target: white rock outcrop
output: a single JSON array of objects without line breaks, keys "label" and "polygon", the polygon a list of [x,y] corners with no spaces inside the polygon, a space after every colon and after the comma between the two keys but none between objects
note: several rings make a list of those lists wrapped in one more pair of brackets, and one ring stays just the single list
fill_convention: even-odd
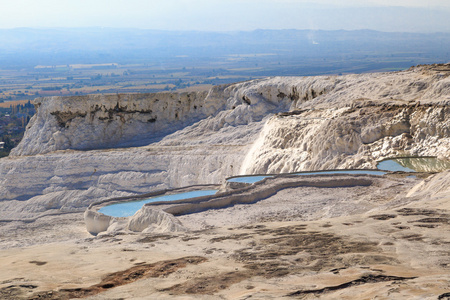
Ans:
[{"label": "white rock outcrop", "polygon": [[172,215],[161,210],[151,208],[144,205],[143,207],[130,218],[127,225],[127,229],[131,231],[137,232],[152,233],[159,233],[178,232],[186,230],[179,220]]},{"label": "white rock outcrop", "polygon": [[450,109],[448,105],[419,106],[387,104],[383,106],[355,108],[351,107],[339,109],[318,109],[305,111],[297,115],[272,117],[265,125],[259,138],[251,149],[242,166],[241,173],[282,173],[309,170],[355,168],[375,168],[377,161],[387,157],[408,156],[435,156],[450,159]]},{"label": "white rock outcrop", "polygon": [[450,203],[448,200],[450,193],[450,170],[448,170],[429,177],[413,188],[407,195],[407,197],[415,198],[422,201],[433,200],[433,207],[437,208],[442,209],[450,210]]},{"label": "white rock outcrop", "polygon": [[61,97],[39,98],[34,101],[37,111],[36,115],[31,119],[22,142],[12,151],[10,155],[31,155],[51,152],[56,150],[73,149],[84,150],[88,149],[111,148],[137,145],[141,146],[147,144],[152,140],[196,121],[217,111],[216,102],[205,101],[206,93],[186,93],[180,94],[158,93],[156,94],[139,94],[95,95],[72,97]]},{"label": "white rock outcrop", "polygon": [[86,228],[86,230],[93,235],[96,235],[102,232],[104,232],[108,230],[108,229],[112,224],[113,219],[112,217],[101,214],[93,210],[85,210],[84,217]]}]

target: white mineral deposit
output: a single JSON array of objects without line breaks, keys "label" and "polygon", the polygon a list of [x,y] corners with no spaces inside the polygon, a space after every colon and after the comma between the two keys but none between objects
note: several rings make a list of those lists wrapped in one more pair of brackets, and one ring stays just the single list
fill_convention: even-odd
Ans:
[{"label": "white mineral deposit", "polygon": [[[445,162],[450,159],[450,64],[417,66],[401,72],[337,76],[298,77],[274,77],[214,87],[208,92],[101,95],[39,98],[34,101],[37,112],[28,125],[24,138],[8,157],[0,159],[0,299],[376,299],[448,299],[450,295],[450,172],[388,172],[384,175],[360,174],[323,174],[300,176],[285,174],[303,171],[342,169],[375,169],[380,160],[398,157],[436,157]],[[113,203],[142,199],[145,195],[203,189],[219,189],[218,194],[168,202],[147,203],[131,217],[115,218],[97,212],[100,207]],[[254,183],[225,182],[229,176],[274,174]]]}]

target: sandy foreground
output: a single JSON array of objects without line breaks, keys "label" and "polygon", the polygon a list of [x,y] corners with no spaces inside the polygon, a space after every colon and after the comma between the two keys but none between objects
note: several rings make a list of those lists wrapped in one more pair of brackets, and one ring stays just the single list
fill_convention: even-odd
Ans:
[{"label": "sandy foreground", "polygon": [[12,222],[0,224],[0,299],[68,299],[75,298],[100,299],[309,299],[450,299],[450,196],[435,198],[405,198],[406,193],[421,179],[405,178],[386,178],[366,187],[332,188],[294,188],[281,190],[274,196],[251,205],[241,205],[178,217],[188,231],[160,235],[129,233],[104,234],[94,237],[86,233],[82,213],[43,217],[32,223]]}]

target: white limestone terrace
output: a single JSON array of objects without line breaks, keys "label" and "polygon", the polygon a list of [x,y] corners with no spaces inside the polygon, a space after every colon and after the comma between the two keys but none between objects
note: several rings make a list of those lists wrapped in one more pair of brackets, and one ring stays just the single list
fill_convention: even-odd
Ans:
[{"label": "white limestone terrace", "polygon": [[[374,190],[393,185],[411,187],[411,184],[417,183],[420,179],[404,178],[408,175],[400,175],[390,176],[361,174],[326,174],[320,172],[310,176],[300,176],[293,174],[287,174],[275,175],[252,184],[226,182],[216,194],[172,201],[161,201],[144,204],[134,215],[127,217],[116,217],[103,214],[101,208],[108,205],[120,203],[125,204],[129,201],[137,201],[135,197],[109,200],[91,204],[84,214],[85,223],[87,231],[94,235],[102,233],[120,232],[144,232],[163,233],[188,230],[175,216],[181,216],[213,210],[224,209],[243,204],[252,204],[275,196],[282,190],[297,188],[306,188],[343,189],[357,187],[366,187]],[[202,188],[198,186],[193,186],[174,190],[157,192],[150,195],[154,196],[185,192]],[[376,204],[360,203],[356,200],[355,206],[362,210],[367,209]]]},{"label": "white limestone terrace", "polygon": [[0,220],[7,220],[34,218],[50,213],[82,211],[91,203],[114,197],[130,196],[163,189],[199,184],[219,184],[227,177],[241,174],[272,173],[284,173],[315,170],[353,168],[375,168],[376,161],[395,156],[434,156],[450,159],[450,65],[417,66],[402,72],[336,76],[298,77],[276,77],[216,87],[206,93],[114,95],[40,98],[36,100],[37,114],[32,118],[22,141],[9,157],[0,159]]},{"label": "white limestone terrace", "polygon": [[[196,185],[168,190],[161,190],[136,196],[115,198],[93,203],[88,207],[84,213],[84,218],[87,231],[93,235],[110,230],[115,231],[127,229],[131,231],[140,232],[146,231],[155,233],[181,231],[185,229],[172,215],[161,210],[148,208],[144,205],[132,217],[117,217],[104,214],[98,211],[103,207],[114,204],[124,203],[136,201],[142,201],[154,197],[165,196],[204,190],[207,189],[216,190],[221,186],[217,185]],[[203,195],[203,197],[195,197],[188,200],[196,199],[211,198]],[[178,203],[182,203],[187,200],[172,201]]]},{"label": "white limestone terrace", "polygon": [[[385,73],[339,76],[293,77],[277,77],[224,86],[215,87],[208,92],[184,93],[129,94],[39,98],[34,101],[38,111],[30,122],[23,141],[12,152],[11,156],[41,154],[57,150],[72,149],[97,149],[147,145],[157,139],[209,117],[215,116],[200,128],[218,130],[227,126],[246,125],[252,122],[258,122],[271,113],[301,109],[325,110],[326,114],[321,117],[335,117],[340,115],[339,109],[376,105],[380,103],[391,105],[401,105],[412,103],[447,105],[450,101],[450,82],[448,72],[428,74],[419,67],[406,72],[396,73]],[[368,136],[364,140],[372,140],[376,137]],[[332,112],[326,111],[332,107]]]}]

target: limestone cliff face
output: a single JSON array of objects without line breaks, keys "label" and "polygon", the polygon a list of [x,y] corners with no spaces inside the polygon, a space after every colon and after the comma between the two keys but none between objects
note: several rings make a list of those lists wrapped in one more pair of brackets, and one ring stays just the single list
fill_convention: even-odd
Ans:
[{"label": "limestone cliff face", "polygon": [[226,126],[247,125],[252,122],[259,121],[268,114],[289,109],[292,99],[275,95],[274,87],[268,86],[263,82],[252,81],[239,84],[214,87],[208,92],[139,94],[95,95],[68,97],[60,97],[38,98],[34,102],[38,112],[30,121],[23,139],[19,145],[11,151],[11,156],[32,155],[67,149],[85,150],[115,148],[135,146],[144,146],[159,140],[165,136],[209,117],[218,117],[209,121],[207,125],[203,124],[207,130],[217,131]]},{"label": "limestone cliff face", "polygon": [[0,201],[0,218],[31,217],[53,210],[69,211],[83,208],[92,203],[109,197],[130,195],[158,189],[200,184],[222,183],[225,177],[240,174],[289,172],[318,169],[374,167],[377,160],[396,155],[433,155],[450,158],[450,65],[416,67],[404,72],[338,76],[298,77],[276,77],[216,87],[205,93],[175,94],[168,93],[150,94],[43,98],[36,100],[38,110],[28,127],[24,138],[9,158],[0,159]]},{"label": "limestone cliff face", "polygon": [[21,143],[12,151],[11,155],[30,155],[46,153],[57,150],[72,149],[84,150],[88,149],[111,148],[127,146],[140,146],[148,144],[156,138],[192,123],[210,114],[214,114],[222,103],[209,101],[205,101],[206,93],[184,93],[180,94],[162,93],[155,94],[94,95],[74,97],[60,97],[40,98],[34,101],[38,111],[30,121],[25,135]]},{"label": "limestone cliff face", "polygon": [[310,170],[352,168],[375,168],[377,161],[387,157],[408,156],[435,156],[450,159],[450,106],[437,104],[432,106],[424,105],[385,105],[366,107],[306,111],[294,116],[277,116],[272,118],[267,122],[254,146],[250,151],[242,168],[242,173],[277,173]]},{"label": "limestone cliff face", "polygon": [[[375,168],[377,160],[395,156],[435,156],[450,159],[450,65],[445,66],[419,67],[404,72],[356,75],[341,77],[320,77],[315,80],[321,82],[320,88],[326,85],[322,82],[333,82],[332,87],[328,86],[320,92],[308,93],[298,96],[299,100],[294,103],[291,112],[272,117],[265,125],[260,136],[248,154],[241,168],[241,173],[272,173],[341,168]],[[311,90],[318,91],[317,85],[311,85]],[[314,99],[307,96],[315,93]]]}]

